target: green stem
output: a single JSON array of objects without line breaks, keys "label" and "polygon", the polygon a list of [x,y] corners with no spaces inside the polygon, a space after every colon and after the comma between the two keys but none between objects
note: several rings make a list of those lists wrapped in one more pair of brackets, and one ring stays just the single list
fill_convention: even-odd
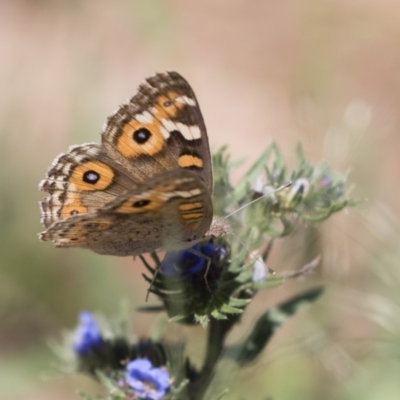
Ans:
[{"label": "green stem", "polygon": [[224,342],[227,335],[230,330],[237,321],[240,316],[235,316],[225,320],[218,320],[211,317],[209,326],[207,344],[206,354],[202,370],[201,370],[199,379],[194,383],[190,390],[193,396],[193,400],[201,400],[206,392],[209,385],[213,377],[213,372],[220,356],[224,348]]}]

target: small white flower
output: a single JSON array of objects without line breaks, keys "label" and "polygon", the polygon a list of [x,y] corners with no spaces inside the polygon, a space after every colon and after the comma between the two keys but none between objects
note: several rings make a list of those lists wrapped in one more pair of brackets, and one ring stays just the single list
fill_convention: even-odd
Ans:
[{"label": "small white flower", "polygon": [[304,178],[299,178],[294,181],[290,188],[290,190],[288,194],[287,199],[290,203],[295,197],[300,195],[303,199],[308,193],[310,188],[310,184],[308,179]]},{"label": "small white flower", "polygon": [[268,269],[263,261],[258,257],[255,261],[253,267],[253,282],[257,283],[262,282],[263,282],[267,279],[268,275]]}]

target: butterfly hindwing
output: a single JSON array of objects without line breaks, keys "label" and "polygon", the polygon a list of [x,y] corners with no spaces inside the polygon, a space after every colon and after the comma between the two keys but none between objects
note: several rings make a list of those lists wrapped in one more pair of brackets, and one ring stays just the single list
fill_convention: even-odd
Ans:
[{"label": "butterfly hindwing", "polygon": [[40,183],[39,188],[49,194],[41,201],[42,222],[47,228],[56,221],[65,219],[75,215],[89,213],[101,208],[109,201],[136,186],[132,176],[127,175],[126,171],[118,167],[115,162],[111,159],[99,144],[86,144],[77,146],[72,146],[67,153],[63,153],[55,159],[44,180]]},{"label": "butterfly hindwing", "polygon": [[105,205],[95,212],[73,216],[65,220],[61,220],[54,224],[46,231],[42,233],[41,240],[52,240],[57,247],[78,247],[89,248],[99,253],[121,255],[137,255],[160,248],[171,249],[186,247],[204,235],[211,223],[212,218],[210,197],[206,187],[193,172],[176,170],[154,177],[149,182],[140,184],[136,189],[125,193]]}]

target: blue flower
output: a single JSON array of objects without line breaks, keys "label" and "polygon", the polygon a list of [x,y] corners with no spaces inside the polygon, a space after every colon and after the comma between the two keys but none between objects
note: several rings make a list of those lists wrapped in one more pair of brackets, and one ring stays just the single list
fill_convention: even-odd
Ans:
[{"label": "blue flower", "polygon": [[168,372],[162,368],[153,368],[152,363],[147,359],[143,358],[139,358],[128,363],[126,369],[126,379],[127,383],[134,391],[136,396],[137,396],[141,399],[147,399],[156,400],[161,399],[166,393],[170,386],[170,378]]},{"label": "blue flower", "polygon": [[97,323],[92,314],[86,311],[80,312],[79,319],[80,323],[76,330],[74,334],[73,347],[76,352],[80,354],[85,354],[96,348],[99,348],[103,343],[103,339],[99,328]]},{"label": "blue flower", "polygon": [[209,260],[212,262],[220,259],[226,255],[226,251],[224,247],[211,243],[206,243],[202,244],[196,244],[191,249],[169,252],[161,265],[161,270],[164,276],[171,278],[175,278],[181,276],[186,277],[200,273],[206,268]]}]

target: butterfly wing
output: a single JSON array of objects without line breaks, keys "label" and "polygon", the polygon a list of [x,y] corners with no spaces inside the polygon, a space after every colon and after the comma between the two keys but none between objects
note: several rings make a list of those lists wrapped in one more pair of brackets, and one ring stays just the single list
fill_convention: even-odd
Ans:
[{"label": "butterfly wing", "polygon": [[45,227],[51,226],[54,222],[68,218],[75,215],[89,213],[101,208],[108,202],[134,187],[135,183],[129,175],[115,163],[99,144],[86,144],[77,146],[72,146],[67,153],[62,154],[56,158],[48,171],[45,179],[40,183],[39,188],[49,194],[41,201],[42,222]]},{"label": "butterfly wing", "polygon": [[197,174],[204,182],[210,194],[212,193],[212,172],[210,151],[206,129],[198,103],[193,90],[184,78],[175,72],[167,72],[153,75],[140,85],[137,93],[128,103],[121,106],[113,115],[109,117],[102,135],[102,142],[105,148],[112,156],[116,160],[141,181],[159,172],[177,169],[190,170]]},{"label": "butterfly wing", "polygon": [[[127,104],[123,105],[108,119],[102,135],[102,145],[90,144],[71,147],[68,152],[60,155],[53,163],[39,188],[49,194],[41,203],[42,221],[47,230],[40,235],[42,240],[51,240],[57,245],[63,247],[71,246],[88,248],[101,253],[120,255],[135,254],[153,250],[163,244],[166,238],[176,242],[179,236],[184,242],[203,235],[211,223],[212,209],[211,199],[212,181],[211,159],[205,125],[196,98],[189,84],[176,72],[166,72],[147,79],[139,88],[137,93]],[[168,198],[174,187],[174,180],[178,183],[189,177],[200,191],[202,199],[201,205],[205,210],[196,222],[185,219],[183,210],[179,209],[181,200],[179,195]],[[158,185],[157,194],[168,201],[158,203],[158,209],[143,208],[140,212],[129,214],[110,208],[113,203],[117,204],[132,195],[136,196],[154,191],[153,185]]]},{"label": "butterfly wing", "polygon": [[53,223],[41,236],[41,240],[51,240],[58,247],[77,247],[88,248],[99,253],[119,256],[136,255],[162,248],[167,250],[181,248],[189,245],[204,235],[210,226],[212,218],[212,211],[211,201],[208,190],[196,174],[190,171],[173,170],[157,176],[118,197],[105,205],[97,211],[75,216]]}]

